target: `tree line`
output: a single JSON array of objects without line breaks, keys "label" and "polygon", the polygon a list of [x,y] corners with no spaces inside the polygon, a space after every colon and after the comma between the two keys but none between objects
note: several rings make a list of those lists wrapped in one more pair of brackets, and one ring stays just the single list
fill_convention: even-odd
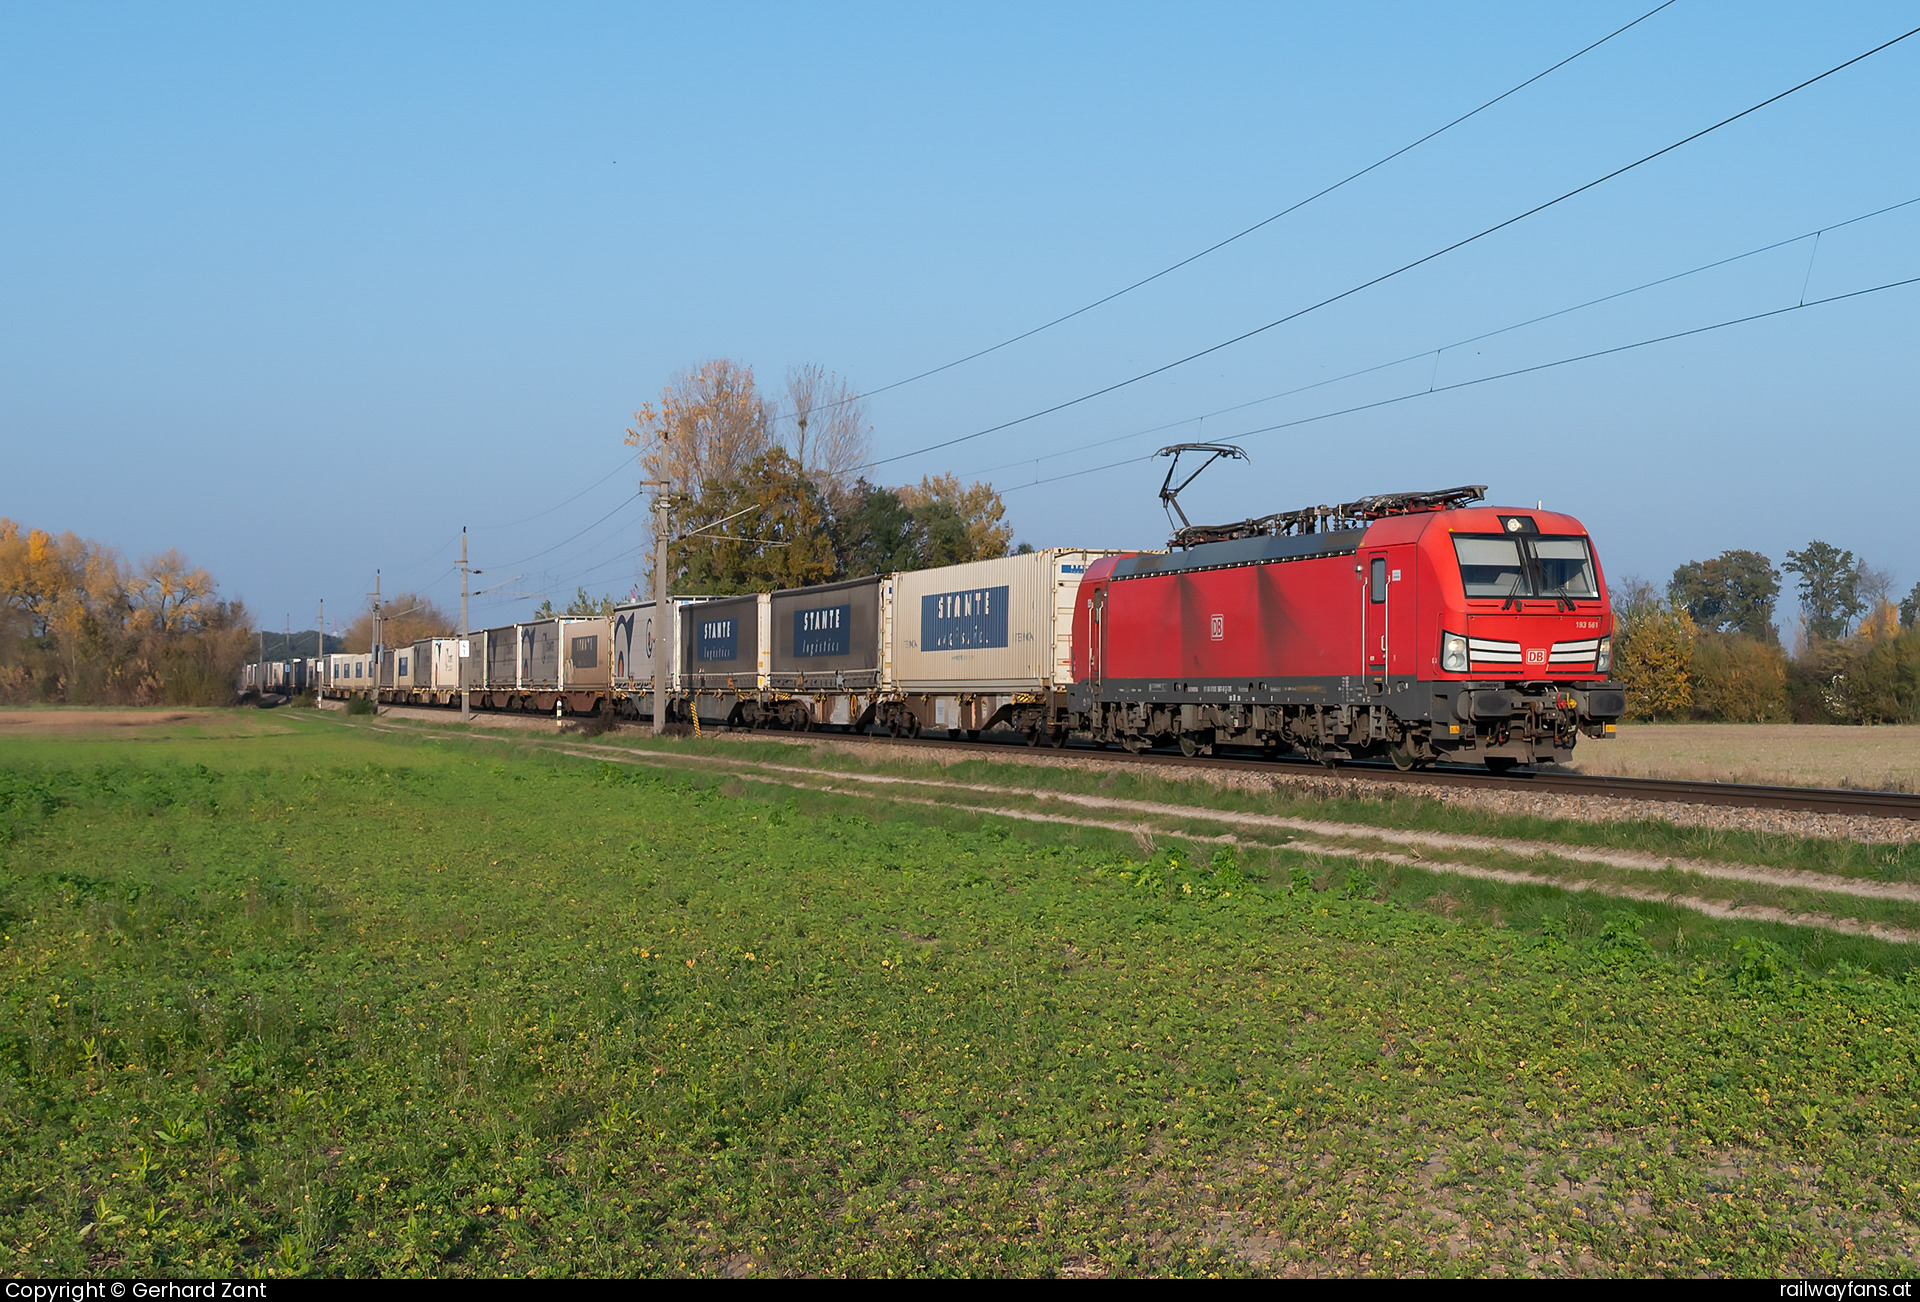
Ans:
[{"label": "tree line", "polygon": [[888,488],[867,479],[872,437],[864,402],[844,379],[814,364],[788,372],[780,405],[758,389],[752,368],[726,358],[683,369],[669,381],[656,402],[643,404],[626,434],[650,480],[666,482],[678,496],[676,540],[669,549],[669,586],[676,592],[718,595],[806,586],[861,575],[950,565],[1007,555],[1013,536],[999,495],[986,483],[964,484],[953,474],[925,476],[916,484]]},{"label": "tree line", "polygon": [[57,535],[0,517],[0,702],[17,703],[212,705],[232,702],[235,680],[252,642],[252,619],[240,602],[220,600],[213,577],[173,549],[131,564],[114,549],[68,532]]},{"label": "tree line", "polygon": [[[1677,567],[1663,593],[1644,581],[1628,580],[1612,591],[1615,619],[1615,676],[1627,685],[1630,714],[1643,719],[1693,719],[1748,722],[1854,723],[1920,722],[1920,583],[1896,602],[1891,574],[1826,541],[1816,540],[1786,555],[1780,568],[1758,551],[1734,550]],[[1790,647],[1783,646],[1773,617],[1784,573],[1795,576],[1801,614]]]}]

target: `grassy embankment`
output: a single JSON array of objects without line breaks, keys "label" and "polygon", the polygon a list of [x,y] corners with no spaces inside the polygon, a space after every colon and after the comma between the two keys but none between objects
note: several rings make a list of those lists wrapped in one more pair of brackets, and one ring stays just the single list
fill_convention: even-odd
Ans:
[{"label": "grassy embankment", "polygon": [[1673,911],[1326,861],[1281,849],[1217,862],[1164,836],[1149,858],[1130,835],[775,788],[737,776],[593,763],[509,746],[426,742],[320,721],[256,738],[10,744],[0,759],[0,1058],[0,1244],[19,1273],[259,1270],[279,1273],[1175,1271],[1902,1272],[1920,1261],[1914,1031],[1920,1000],[1905,948],[1845,937],[1852,959],[1816,974],[1765,941],[1789,931],[1687,919],[1684,949],[1648,946]]}]

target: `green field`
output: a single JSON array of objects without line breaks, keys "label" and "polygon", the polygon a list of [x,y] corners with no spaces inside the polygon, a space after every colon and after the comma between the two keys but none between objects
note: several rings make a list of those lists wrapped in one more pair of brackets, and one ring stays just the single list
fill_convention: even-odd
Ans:
[{"label": "green field", "polygon": [[1901,948],[1852,941],[1851,960],[1810,964],[1760,931],[1536,888],[1465,889],[1419,872],[1158,840],[783,788],[722,773],[593,762],[512,740],[435,739],[285,712],[253,733],[8,741],[0,758],[0,1246],[12,1274],[223,1272],[290,1274],[1911,1274],[1920,1268],[1920,1107],[1914,1099],[1920,984]]}]

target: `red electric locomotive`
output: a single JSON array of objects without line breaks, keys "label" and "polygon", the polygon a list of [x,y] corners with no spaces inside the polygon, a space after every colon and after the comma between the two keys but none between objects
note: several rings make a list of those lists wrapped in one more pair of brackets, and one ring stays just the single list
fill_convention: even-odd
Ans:
[{"label": "red electric locomotive", "polygon": [[1436,492],[1391,494],[1216,527],[1183,527],[1169,552],[1103,559],[1087,569],[1076,602],[1068,726],[1133,750],[1173,741],[1188,755],[1209,753],[1216,743],[1296,749],[1325,763],[1384,753],[1405,769],[1442,757],[1500,768],[1569,757],[1579,733],[1607,737],[1625,708],[1624,689],[1608,681],[1613,621],[1599,564],[1583,526],[1574,518],[1551,511],[1480,507],[1484,485]]}]

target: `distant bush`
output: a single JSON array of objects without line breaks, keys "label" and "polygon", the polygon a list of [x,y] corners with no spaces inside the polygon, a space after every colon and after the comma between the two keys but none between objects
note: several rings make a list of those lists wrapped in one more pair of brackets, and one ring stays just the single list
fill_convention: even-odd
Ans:
[{"label": "distant bush", "polygon": [[1638,602],[1619,614],[1615,631],[1614,676],[1626,686],[1628,715],[1642,719],[1663,719],[1688,716],[1694,704],[1693,663],[1697,628],[1686,610],[1654,597]]},{"label": "distant bush", "polygon": [[1755,723],[1788,721],[1788,662],[1779,647],[1742,634],[1704,633],[1694,641],[1691,672],[1694,717],[1713,721]]},{"label": "distant bush", "polygon": [[348,698],[345,712],[351,716],[369,716],[377,714],[377,704],[370,696],[357,694]]},{"label": "distant bush", "polygon": [[1864,724],[1920,722],[1920,629],[1899,627],[1889,604],[1867,619],[1855,635],[1842,641],[1815,641],[1794,665],[1789,683],[1791,709],[1796,722]]}]

